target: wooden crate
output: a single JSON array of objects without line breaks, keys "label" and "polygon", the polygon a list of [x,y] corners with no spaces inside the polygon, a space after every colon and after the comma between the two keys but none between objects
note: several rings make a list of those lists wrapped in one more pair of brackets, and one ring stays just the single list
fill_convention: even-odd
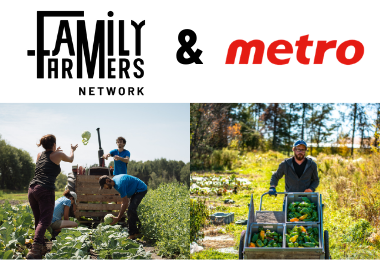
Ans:
[{"label": "wooden crate", "polygon": [[[99,217],[103,217],[108,214],[112,214],[118,217],[119,211],[121,208],[121,204],[103,204],[104,201],[108,203],[113,202],[121,202],[122,200],[119,193],[114,189],[108,190],[105,189],[99,190],[99,179],[102,175],[77,175],[76,180],[75,191],[77,195],[77,208],[74,213],[79,222],[83,223],[87,222],[79,219],[82,215],[87,218]],[[125,213],[123,216],[125,217]]]}]

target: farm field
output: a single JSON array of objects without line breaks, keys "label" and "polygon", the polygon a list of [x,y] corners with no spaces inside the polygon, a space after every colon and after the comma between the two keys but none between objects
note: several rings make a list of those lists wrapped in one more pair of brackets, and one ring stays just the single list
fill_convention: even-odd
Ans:
[{"label": "farm field", "polygon": [[[324,229],[329,231],[330,239],[330,253],[333,258],[346,258],[353,259],[380,258],[380,159],[380,155],[375,153],[371,155],[358,155],[355,160],[333,155],[320,154],[316,159],[319,171],[320,184],[316,191],[322,194],[324,206]],[[191,177],[191,198],[201,201],[205,201],[210,214],[217,212],[234,213],[234,222],[247,219],[248,213],[248,205],[252,193],[254,202],[255,210],[258,210],[261,195],[269,191],[269,183],[272,173],[287,156],[276,152],[268,152],[266,153],[247,153],[243,155],[238,155],[232,166],[231,170],[225,170],[220,173],[202,172],[192,172]],[[196,242],[205,249],[190,255],[192,259],[238,259],[237,251],[241,232],[246,229],[246,225],[238,225],[234,223],[223,225],[216,225],[209,223],[201,230],[202,235],[198,234]],[[263,210],[271,210],[282,211],[283,194],[276,197],[263,196]],[[277,192],[284,191],[284,177],[276,188]],[[251,184],[245,185],[237,180],[245,178]],[[232,186],[238,186],[236,194]]]},{"label": "farm field", "polygon": [[[0,205],[4,203],[6,200],[10,202],[12,205],[16,205],[19,203],[27,203],[28,201],[28,195],[27,191],[18,191],[0,190]],[[64,190],[60,190],[55,192],[55,199],[57,199],[63,195],[61,194],[65,191]]]},{"label": "farm field", "polygon": [[[167,258],[189,258],[189,217],[188,188],[183,185],[174,183],[162,185],[154,190],[149,190],[138,209],[142,227],[141,233],[145,236],[137,241],[128,239],[129,232],[120,225],[109,226],[102,223],[96,226],[88,227],[81,225],[77,228],[69,229],[63,229],[56,239],[48,244],[48,252],[45,256],[46,259],[92,259],[96,258],[109,259],[121,259],[132,258],[136,259]],[[31,245],[34,234],[34,217],[29,205],[12,205],[5,199],[0,210],[0,259],[20,259],[25,257]],[[48,240],[52,239],[50,233],[46,232],[45,237]],[[77,221],[75,218],[69,219]]]}]

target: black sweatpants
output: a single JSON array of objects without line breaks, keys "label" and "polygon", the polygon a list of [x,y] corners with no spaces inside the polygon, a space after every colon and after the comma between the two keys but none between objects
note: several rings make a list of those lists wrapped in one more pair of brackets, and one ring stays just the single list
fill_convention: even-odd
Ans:
[{"label": "black sweatpants", "polygon": [[137,209],[139,205],[146,194],[148,192],[146,191],[142,192],[135,193],[130,199],[130,202],[127,213],[128,220],[127,222],[129,230],[130,235],[138,234],[139,232],[137,225],[138,222],[140,226],[140,221],[137,214]]}]

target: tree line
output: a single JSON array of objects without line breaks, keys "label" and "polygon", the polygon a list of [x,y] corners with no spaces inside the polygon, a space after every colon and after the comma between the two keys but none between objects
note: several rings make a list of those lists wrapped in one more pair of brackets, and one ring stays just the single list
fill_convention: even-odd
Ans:
[{"label": "tree line", "polygon": [[[0,136],[0,185],[1,189],[25,191],[27,190],[30,182],[34,176],[35,166],[35,161],[28,152],[10,145]],[[184,162],[180,161],[169,160],[163,158],[152,161],[148,161],[144,162],[140,161],[130,161],[128,164],[128,174],[138,177],[146,183],[150,189],[155,189],[161,183],[180,182],[189,186],[190,176],[190,163],[185,164]],[[67,183],[67,176],[61,172],[58,176],[55,184],[58,191],[59,190],[63,190]],[[115,162],[111,161],[109,165],[113,166]],[[90,166],[93,167],[98,166],[95,164]]]},{"label": "tree line", "polygon": [[284,152],[290,154],[294,141],[301,138],[311,144],[311,153],[327,143],[344,144],[351,147],[349,153],[353,156],[354,148],[354,138],[359,139],[361,148],[379,146],[380,104],[350,103],[346,104],[312,103],[237,103],[230,104],[225,103],[191,103],[190,108],[190,146],[192,167],[202,168],[201,164],[211,156],[214,150],[218,150],[228,147],[240,150],[272,150]]},{"label": "tree line", "polygon": [[0,134],[0,185],[1,189],[24,190],[28,188],[29,183],[34,176],[35,162],[27,151],[14,147],[8,144]]},{"label": "tree line", "polygon": [[[181,161],[169,160],[162,158],[151,161],[148,160],[144,162],[140,161],[129,161],[127,168],[127,173],[140,179],[149,186],[147,188],[153,189],[157,188],[161,183],[166,183],[177,182],[186,184],[188,187],[190,184],[190,163],[185,164],[185,163]],[[114,166],[114,161],[111,161],[109,166]]]}]

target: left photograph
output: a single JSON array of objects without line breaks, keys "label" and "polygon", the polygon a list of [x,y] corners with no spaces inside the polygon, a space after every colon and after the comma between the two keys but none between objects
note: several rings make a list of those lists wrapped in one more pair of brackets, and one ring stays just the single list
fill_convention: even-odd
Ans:
[{"label": "left photograph", "polygon": [[190,149],[188,139],[190,116],[190,104],[0,104],[0,259],[70,259],[135,259],[190,258],[190,221],[189,217]]}]

